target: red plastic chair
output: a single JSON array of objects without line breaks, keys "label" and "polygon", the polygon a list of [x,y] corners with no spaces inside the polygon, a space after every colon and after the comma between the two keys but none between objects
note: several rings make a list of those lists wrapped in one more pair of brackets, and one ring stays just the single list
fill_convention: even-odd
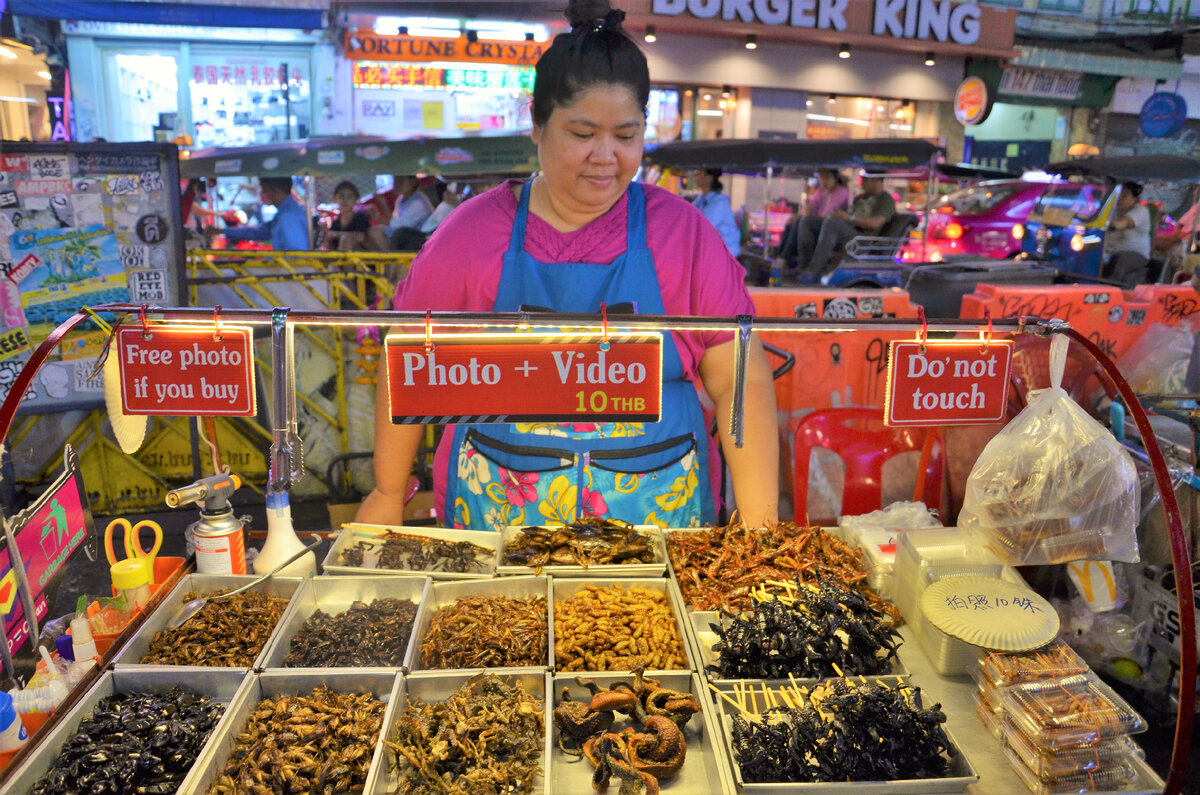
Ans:
[{"label": "red plastic chair", "polygon": [[940,430],[935,428],[894,428],[884,425],[882,408],[829,408],[814,411],[801,419],[793,438],[793,493],[795,501],[795,522],[836,523],[836,517],[807,517],[807,498],[811,453],[816,448],[824,448],[838,455],[846,466],[841,508],[842,515],[857,515],[881,509],[884,463],[894,456],[913,451],[922,452],[913,498],[943,514],[943,483],[945,475],[945,444]]},{"label": "red plastic chair", "polygon": [[[1049,367],[1049,339],[1026,334],[1017,336],[1014,342],[1009,388],[1008,413],[1010,418],[1016,415],[1027,405],[1030,390],[1047,388],[1050,384]],[[1061,387],[1081,406],[1090,413],[1094,414],[1095,400],[1102,390],[1111,401],[1117,399],[1117,391],[1101,367],[1079,345],[1069,345]]]}]

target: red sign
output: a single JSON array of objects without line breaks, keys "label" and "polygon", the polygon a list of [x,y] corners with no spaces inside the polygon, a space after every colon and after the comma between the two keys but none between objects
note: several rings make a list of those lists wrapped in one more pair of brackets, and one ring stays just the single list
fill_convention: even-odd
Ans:
[{"label": "red sign", "polygon": [[15,284],[19,284],[33,271],[43,262],[34,254],[30,254],[22,259],[20,263],[10,271],[8,275],[9,279]]},{"label": "red sign", "polygon": [[26,155],[7,155],[0,155],[0,171],[9,172],[26,172],[29,170]]},{"label": "red sign", "polygon": [[424,334],[398,334],[387,337],[387,372],[391,417],[396,424],[475,422],[657,421],[660,415],[662,358],[660,334],[611,334],[608,350],[603,350],[599,335],[558,333],[442,336],[435,338],[432,350],[426,350]]},{"label": "red sign", "polygon": [[929,426],[979,424],[1001,421],[1005,418],[1012,347],[1012,341],[991,341],[984,345],[977,341],[952,340],[948,341],[892,341],[890,346],[885,403],[887,425]]},{"label": "red sign", "polygon": [[254,364],[251,329],[221,326],[219,340],[213,327],[151,327],[147,339],[141,326],[119,328],[117,339],[121,378],[122,407],[125,413],[134,415],[221,416],[254,416],[257,412],[254,384]]}]

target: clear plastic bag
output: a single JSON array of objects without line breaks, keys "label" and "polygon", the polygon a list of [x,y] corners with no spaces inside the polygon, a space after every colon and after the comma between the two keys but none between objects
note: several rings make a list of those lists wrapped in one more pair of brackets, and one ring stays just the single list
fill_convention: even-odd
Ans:
[{"label": "clear plastic bag", "polygon": [[1192,323],[1185,322],[1177,326],[1170,326],[1160,323],[1152,323],[1146,330],[1117,361],[1118,367],[1135,392],[1177,394],[1186,392],[1186,376],[1194,345],[1194,329]]},{"label": "clear plastic bag", "polygon": [[1135,529],[1139,515],[1139,483],[1133,461],[1108,430],[1093,419],[1060,386],[1066,358],[1068,339],[1056,335],[1050,349],[1050,388],[1031,392],[1028,406],[989,442],[975,463],[967,482],[958,525],[981,537],[990,549],[1009,565],[1054,564],[1075,560],[1100,559],[1136,562],[1139,558]]}]

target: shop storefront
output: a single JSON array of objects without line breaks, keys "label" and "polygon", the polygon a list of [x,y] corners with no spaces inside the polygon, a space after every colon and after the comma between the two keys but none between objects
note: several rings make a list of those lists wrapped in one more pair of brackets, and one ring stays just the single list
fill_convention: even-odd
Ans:
[{"label": "shop storefront", "polygon": [[320,43],[319,34],[299,31],[244,28],[209,28],[93,22],[63,22],[72,73],[75,123],[79,140],[102,138],[112,141],[167,140],[186,133],[197,146],[237,146],[308,137],[320,133],[332,133],[332,48]]},{"label": "shop storefront", "polygon": [[65,140],[69,133],[63,121],[63,96],[55,94],[52,85],[52,75],[43,55],[35,54],[30,47],[13,40],[0,38],[0,140],[29,140],[34,141]]}]

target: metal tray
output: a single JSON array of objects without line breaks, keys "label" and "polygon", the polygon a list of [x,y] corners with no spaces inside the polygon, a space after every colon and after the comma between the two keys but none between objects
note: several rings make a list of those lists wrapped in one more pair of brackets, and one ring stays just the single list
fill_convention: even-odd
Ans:
[{"label": "metal tray", "polygon": [[[343,693],[371,693],[386,703],[380,735],[389,723],[391,711],[400,682],[400,674],[376,670],[349,672],[344,669],[277,670],[251,675],[229,708],[225,717],[203,752],[186,784],[178,790],[178,795],[206,792],[219,776],[233,748],[235,736],[244,729],[251,714],[263,698],[273,698],[283,694],[294,694],[306,692],[325,684],[333,691]],[[366,781],[370,782],[374,768],[379,765],[382,755],[382,743],[376,743]]]},{"label": "metal tray", "polygon": [[[493,673],[507,680],[520,681],[528,692],[545,701],[544,724],[547,728],[542,753],[543,764],[541,787],[535,783],[533,792],[542,795],[567,791],[551,788],[549,770],[552,744],[551,733],[552,720],[550,699],[546,698],[550,683],[549,673],[542,668],[529,667],[525,668],[485,669],[450,672],[420,672],[403,677],[392,705],[392,712],[385,725],[384,739],[393,740],[395,723],[410,698],[417,701],[434,702],[443,700],[457,690],[471,677],[484,672]],[[395,792],[397,784],[387,749],[381,745],[385,749],[368,779],[365,791],[371,795],[380,795]]]},{"label": "metal tray", "polygon": [[[709,628],[709,624],[717,622],[718,612],[690,612],[688,622],[692,631],[691,638],[694,643],[694,655],[700,671],[708,681],[719,687],[732,686],[735,681],[758,685],[764,684],[774,687],[791,683],[791,679],[749,679],[739,680],[714,678],[715,674],[708,673],[707,665],[716,665],[717,656],[712,647],[717,641],[717,636]],[[897,654],[892,659],[890,669],[882,674],[866,675],[870,680],[881,679],[890,685],[909,675],[909,672]],[[797,683],[804,685],[816,683],[821,677],[794,677]],[[845,671],[848,676],[854,677],[858,676],[857,672]]]},{"label": "metal tray", "polygon": [[[491,578],[495,575],[500,545],[500,534],[492,531],[460,530],[435,527],[412,527],[346,523],[331,547],[322,564],[323,572],[327,574],[344,575],[370,575],[412,577],[430,576],[436,580],[462,580]],[[350,566],[340,562],[343,551],[354,546],[360,540],[366,540],[361,536],[355,537],[356,529],[360,532],[376,530],[379,534],[389,530],[419,536],[455,542],[466,541],[493,551],[494,556],[482,572],[457,573],[453,572],[376,568],[377,555],[364,555],[364,565],[360,567]]]},{"label": "metal tray", "polygon": [[[666,795],[707,795],[719,793],[737,793],[722,749],[713,706],[699,677],[692,672],[667,672],[653,676],[666,688],[695,695],[703,708],[688,724],[685,730],[688,748],[686,760],[677,777],[660,782],[660,791]],[[550,763],[551,789],[554,793],[589,793],[593,769],[585,759],[568,755],[559,749],[555,728]],[[561,674],[554,677],[552,690],[556,706],[560,702],[563,686],[567,688],[573,699],[586,700],[591,697],[589,691],[576,683],[574,675]],[[606,673],[584,674],[585,678],[604,687],[616,682],[633,682],[630,674]],[[619,715],[614,727],[636,726],[628,717]]]},{"label": "metal tray", "polygon": [[[675,618],[678,636],[681,642],[688,670],[696,672],[697,666],[688,637],[681,599],[677,588],[671,580],[660,578],[551,578],[552,603],[551,612],[552,623],[551,630],[551,664],[556,673],[583,674],[591,672],[573,672],[559,671],[557,661],[554,654],[554,640],[555,636],[554,617],[558,601],[567,599],[586,589],[588,585],[605,586],[619,585],[624,589],[635,587],[664,593]],[[608,673],[623,673],[618,671],[609,671]]]},{"label": "metal tray", "polygon": [[[284,668],[283,662],[290,652],[292,639],[318,608],[327,614],[336,615],[346,612],[356,600],[368,603],[377,598],[397,598],[411,601],[419,607],[429,586],[430,578],[390,578],[366,575],[351,577],[317,577],[304,582],[294,596],[262,658],[262,667],[266,669]],[[402,670],[403,665],[393,667],[381,666],[359,667],[355,670]],[[405,663],[410,659],[414,633],[410,633],[403,659]]]},{"label": "metal tray", "polygon": [[[198,669],[167,666],[141,666],[104,672],[95,684],[51,730],[6,782],[3,792],[18,795],[26,794],[50,768],[66,742],[75,735],[81,723],[92,714],[100,700],[116,693],[140,692],[165,693],[175,686],[197,695],[206,695],[223,704],[230,705],[248,678],[245,669],[215,668]],[[228,709],[202,748],[192,769],[180,785],[185,788],[198,774],[200,763],[229,718]]]},{"label": "metal tray", "polygon": [[[452,604],[458,597],[475,595],[502,596],[517,598],[536,596],[547,596],[547,613],[548,650],[545,667],[551,667],[554,644],[551,603],[550,578],[543,576],[522,577],[510,577],[468,582],[436,582],[431,585],[419,609],[410,646],[410,656],[405,667],[409,671],[434,671],[440,673],[459,669],[429,669],[422,660],[421,645],[428,631],[433,616],[437,609]],[[513,668],[493,668],[488,670],[495,672],[516,670]]]},{"label": "metal tray", "polygon": [[721,729],[721,743],[739,790],[747,795],[787,795],[791,793],[853,793],[857,795],[922,795],[965,791],[967,787],[979,780],[979,775],[947,727],[943,726],[951,745],[950,769],[946,777],[934,779],[914,779],[894,781],[857,782],[773,783],[745,783],[742,779],[740,769],[733,756],[732,747],[732,709],[725,700],[714,696],[714,702],[718,711],[718,722]]},{"label": "metal tray", "polygon": [[[664,576],[667,570],[667,555],[664,540],[658,527],[651,525],[634,526],[636,531],[649,537],[655,554],[653,563],[639,563],[583,566],[579,565],[558,565],[548,564],[541,567],[541,573],[561,577],[637,576],[656,577]],[[502,534],[502,540],[497,562],[496,575],[517,575],[534,573],[535,569],[530,566],[506,564],[504,560],[506,551],[510,543],[524,528],[520,527],[507,527]]]},{"label": "metal tray", "polygon": [[[146,619],[137,632],[112,660],[116,668],[140,665],[139,660],[147,653],[156,634],[165,628],[183,604],[187,593],[211,594],[219,590],[241,587],[255,580],[257,576],[239,575],[190,574],[184,577],[174,589]],[[300,578],[285,578],[276,576],[256,586],[253,591],[287,598],[291,600],[302,582]],[[278,630],[278,625],[273,627],[252,667],[259,668],[271,643],[274,632]],[[193,670],[204,670],[210,666],[176,666]],[[284,615],[288,612],[285,606]]]}]

